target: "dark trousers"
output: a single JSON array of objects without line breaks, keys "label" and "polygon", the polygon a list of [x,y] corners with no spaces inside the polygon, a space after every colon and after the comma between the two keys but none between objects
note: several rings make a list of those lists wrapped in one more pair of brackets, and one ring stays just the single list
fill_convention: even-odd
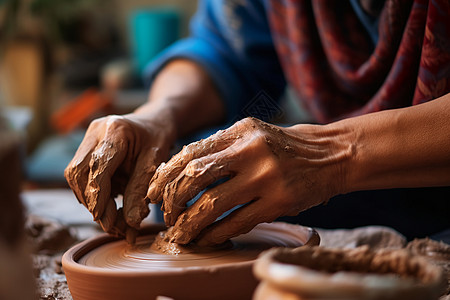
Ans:
[{"label": "dark trousers", "polygon": [[355,192],[334,197],[325,205],[320,205],[303,212],[294,217],[283,217],[278,220],[319,228],[352,228],[369,225],[382,225],[391,227],[403,234],[409,240],[433,235],[450,228],[450,187],[436,188],[399,189]]}]

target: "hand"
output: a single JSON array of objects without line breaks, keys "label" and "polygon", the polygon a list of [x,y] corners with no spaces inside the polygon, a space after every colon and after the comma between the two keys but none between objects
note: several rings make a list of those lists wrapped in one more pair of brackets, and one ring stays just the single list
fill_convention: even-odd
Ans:
[{"label": "hand", "polygon": [[[93,214],[94,220],[98,222],[106,232],[119,236],[128,235],[133,243],[135,230],[139,228],[141,222],[149,213],[148,203],[144,200],[148,183],[157,167],[163,160],[167,159],[173,136],[169,125],[160,121],[144,119],[135,114],[131,114],[123,116],[110,116],[95,120],[90,125],[83,140],[74,157],[65,170],[65,176],[77,199]],[[119,194],[123,194],[123,208],[117,209],[114,198]]]},{"label": "hand", "polygon": [[[304,210],[321,203],[338,193],[341,184],[342,172],[339,162],[350,155],[348,145],[335,143],[333,139],[318,135],[320,126],[308,125],[300,125],[289,128],[282,128],[268,124],[253,118],[248,118],[238,122],[227,130],[220,131],[206,139],[187,145],[166,164],[160,166],[151,180],[147,196],[152,203],[163,201],[162,207],[166,224],[173,227],[172,242],[186,244],[197,238],[196,242],[200,245],[208,245],[221,243],[232,237],[249,231],[259,223],[272,221],[281,216],[288,215],[295,215]],[[206,191],[192,206],[186,209],[186,203],[211,184],[224,177],[230,177],[227,181]],[[239,205],[243,205],[219,221],[215,222],[221,215]]]}]

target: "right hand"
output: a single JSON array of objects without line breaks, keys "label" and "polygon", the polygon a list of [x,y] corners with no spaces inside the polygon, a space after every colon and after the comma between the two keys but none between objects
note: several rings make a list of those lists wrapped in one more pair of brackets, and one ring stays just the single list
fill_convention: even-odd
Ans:
[{"label": "right hand", "polygon": [[[141,222],[149,213],[148,203],[144,200],[150,180],[158,165],[168,157],[170,147],[174,139],[174,132],[167,123],[156,120],[145,119],[135,114],[131,114],[123,116],[109,116],[95,120],[90,125],[83,140],[74,157],[65,170],[65,177],[77,198],[92,214],[95,220],[100,224],[104,231],[117,236],[131,236],[131,243]],[[119,194],[123,195],[123,208],[117,209],[114,198]]]}]

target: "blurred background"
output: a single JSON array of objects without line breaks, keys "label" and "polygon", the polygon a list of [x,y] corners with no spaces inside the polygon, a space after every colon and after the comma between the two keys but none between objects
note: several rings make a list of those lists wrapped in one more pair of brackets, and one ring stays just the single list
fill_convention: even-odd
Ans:
[{"label": "blurred background", "polygon": [[3,119],[3,130],[7,130],[20,137],[20,150],[26,189],[66,186],[63,176],[64,169],[73,156],[91,120],[109,114],[121,114],[130,112],[147,100],[147,90],[142,83],[141,74],[145,66],[167,45],[188,34],[189,19],[196,10],[197,1],[167,0],[0,0],[0,113]]},{"label": "blurred background", "polygon": [[[166,0],[0,0],[0,260],[0,299],[72,299],[61,264],[62,253],[75,243],[98,234],[102,231],[84,207],[78,204],[63,175],[65,168],[72,158],[81,142],[88,125],[93,119],[110,114],[122,114],[130,112],[147,100],[147,90],[142,81],[142,70],[165,47],[188,34],[189,19],[196,9],[196,1]],[[146,222],[155,222],[157,209],[153,208]]]}]

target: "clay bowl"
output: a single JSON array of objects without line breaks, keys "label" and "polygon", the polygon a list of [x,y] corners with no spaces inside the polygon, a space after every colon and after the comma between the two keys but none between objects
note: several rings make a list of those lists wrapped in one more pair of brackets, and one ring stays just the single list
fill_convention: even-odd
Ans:
[{"label": "clay bowl", "polygon": [[68,250],[63,256],[62,261],[69,288],[74,299],[155,299],[158,295],[178,299],[250,299],[258,282],[252,273],[252,267],[256,258],[263,251],[273,247],[299,247],[304,245],[313,246],[319,244],[320,239],[316,231],[310,228],[283,223],[267,223],[256,226],[251,232],[232,239],[233,247],[208,253],[181,254],[176,256],[151,252],[150,245],[157,233],[165,229],[165,225],[152,225],[141,229],[135,247],[128,246],[125,241],[104,234],[85,241]]},{"label": "clay bowl", "polygon": [[445,287],[445,283],[442,270],[423,258],[412,254],[405,249],[372,251],[367,246],[354,249],[328,249],[317,247],[290,249],[272,249],[263,253],[254,265],[254,273],[261,281],[254,294],[254,300],[280,299],[301,300],[311,300],[315,299],[326,300],[338,299],[355,300],[437,300]]}]

